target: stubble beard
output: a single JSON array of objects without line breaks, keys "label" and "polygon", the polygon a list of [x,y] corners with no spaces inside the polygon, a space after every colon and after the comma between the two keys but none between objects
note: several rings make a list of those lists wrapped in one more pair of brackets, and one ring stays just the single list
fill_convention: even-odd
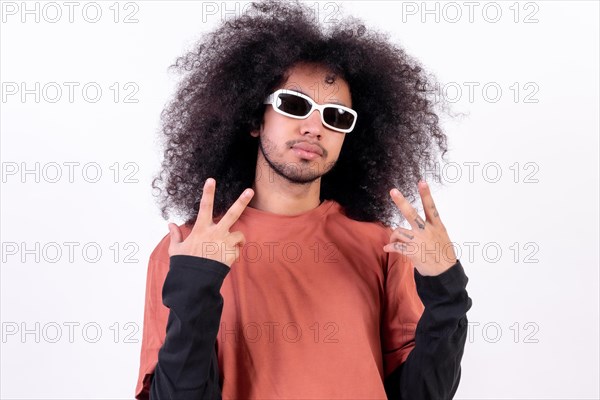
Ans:
[{"label": "stubble beard", "polygon": [[[270,158],[270,153],[276,148],[271,142],[267,141],[265,144],[261,138],[259,138],[259,148],[264,158],[275,173],[291,183],[305,185],[312,183],[326,174],[333,168],[337,160],[326,164],[324,168],[320,171],[318,166],[313,166],[311,161],[309,160],[300,159],[298,163],[283,163],[275,161]],[[286,143],[286,150],[288,147]]]}]

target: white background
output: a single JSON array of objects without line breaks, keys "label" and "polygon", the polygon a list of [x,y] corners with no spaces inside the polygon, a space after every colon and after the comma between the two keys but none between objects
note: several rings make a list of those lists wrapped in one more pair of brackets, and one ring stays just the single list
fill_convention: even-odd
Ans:
[{"label": "white background", "polygon": [[[147,260],[152,249],[167,232],[167,222],[160,217],[149,183],[158,170],[161,154],[158,141],[159,113],[173,92],[178,77],[166,68],[202,35],[224,19],[238,16],[246,3],[227,2],[228,14],[223,3],[141,1],[113,6],[113,2],[98,2],[103,14],[97,23],[86,22],[81,10],[89,3],[79,1],[70,24],[67,6],[57,3],[63,17],[53,24],[57,9],[38,2],[39,23],[31,13],[22,23],[22,2],[2,2],[0,79],[3,84],[1,108],[2,220],[1,316],[2,324],[0,396],[4,399],[132,398],[138,371]],[[444,84],[454,110],[465,115],[444,123],[450,146],[444,184],[434,186],[434,198],[452,239],[460,247],[474,305],[467,315],[471,326],[462,364],[464,370],[456,399],[599,399],[598,219],[599,53],[598,5],[596,1],[477,2],[470,16],[466,2],[310,2],[322,21],[334,21],[337,10],[363,18],[369,27],[387,32]],[[95,104],[83,97],[82,86],[91,82],[100,86],[103,94]],[[33,90],[36,81],[47,90],[36,103],[34,93],[21,98],[20,83]],[[53,104],[50,100],[56,96],[51,81],[63,88],[62,98]],[[77,82],[72,103],[64,82]],[[132,87],[139,89],[133,96],[137,103],[123,102]],[[94,18],[94,8],[88,5],[86,18]],[[115,81],[120,89],[116,104],[114,88]],[[73,182],[69,182],[69,165],[73,165]],[[98,167],[103,176],[93,184]],[[139,22],[123,23],[127,15]],[[69,255],[69,242],[73,242],[73,260]],[[103,252],[94,263],[97,247]],[[54,184],[57,170],[63,175]],[[470,98],[468,84],[475,88]],[[114,9],[120,10],[116,24]]]}]

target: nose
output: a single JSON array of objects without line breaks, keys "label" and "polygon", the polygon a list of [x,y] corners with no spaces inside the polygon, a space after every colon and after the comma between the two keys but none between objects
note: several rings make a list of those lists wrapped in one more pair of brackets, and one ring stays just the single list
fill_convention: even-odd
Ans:
[{"label": "nose", "polygon": [[321,118],[320,111],[315,109],[311,113],[306,119],[300,120],[302,122],[300,127],[302,135],[308,135],[315,136],[320,139],[322,135],[323,126]]}]

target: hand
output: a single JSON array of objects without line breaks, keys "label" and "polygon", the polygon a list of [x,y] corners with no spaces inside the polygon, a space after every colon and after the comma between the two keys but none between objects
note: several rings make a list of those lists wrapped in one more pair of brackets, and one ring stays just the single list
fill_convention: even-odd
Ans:
[{"label": "hand", "polygon": [[417,212],[398,190],[394,188],[390,192],[392,199],[411,226],[412,230],[399,227],[390,235],[390,243],[384,246],[384,252],[396,252],[407,256],[421,275],[426,276],[433,276],[441,274],[455,264],[457,260],[452,243],[440,218],[436,208],[428,186],[425,181],[420,181],[418,187],[426,218],[424,222]]},{"label": "hand", "polygon": [[213,207],[216,182],[213,178],[208,178],[205,182],[197,218],[189,236],[183,242],[181,232],[177,224],[169,223],[170,243],[168,250],[169,256],[178,255],[188,255],[207,258],[223,263],[230,267],[233,262],[238,259],[240,247],[244,246],[245,238],[241,231],[229,232],[230,228],[238,219],[254,195],[253,189],[246,189],[220,220],[216,225],[213,221]]}]

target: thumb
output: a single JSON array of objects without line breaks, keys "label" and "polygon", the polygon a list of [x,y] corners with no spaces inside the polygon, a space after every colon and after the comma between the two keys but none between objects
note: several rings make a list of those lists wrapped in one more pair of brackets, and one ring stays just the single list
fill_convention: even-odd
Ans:
[{"label": "thumb", "polygon": [[182,240],[182,236],[181,232],[179,228],[176,224],[172,223],[168,223],[168,227],[170,234],[170,239],[169,250],[171,250],[174,246],[176,244],[180,243]]}]

